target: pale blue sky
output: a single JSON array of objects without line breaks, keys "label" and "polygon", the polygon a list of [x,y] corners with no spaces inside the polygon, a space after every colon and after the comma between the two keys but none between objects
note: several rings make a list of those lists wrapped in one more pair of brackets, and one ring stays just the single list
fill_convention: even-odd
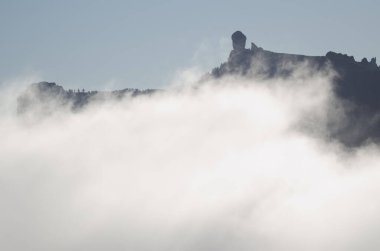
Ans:
[{"label": "pale blue sky", "polygon": [[357,1],[347,0],[331,1],[285,0],[249,1],[206,1],[202,0],[182,1],[169,1],[63,0],[0,0],[0,83],[19,77],[36,74],[48,81],[54,81],[68,88],[102,89],[113,83],[114,88],[132,87],[143,88],[161,87],[167,84],[179,70],[199,64],[205,68],[217,66],[227,57],[230,48],[229,37],[234,30],[241,30],[248,36],[248,42],[252,41],[266,49],[283,52],[316,55],[323,55],[330,50],[351,54],[359,61],[363,57],[380,57],[380,14],[380,1],[369,0]]}]

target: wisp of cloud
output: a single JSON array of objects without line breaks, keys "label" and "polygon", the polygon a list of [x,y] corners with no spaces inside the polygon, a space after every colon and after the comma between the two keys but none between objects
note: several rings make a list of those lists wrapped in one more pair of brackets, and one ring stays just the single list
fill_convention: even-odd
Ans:
[{"label": "wisp of cloud", "polygon": [[230,77],[208,81],[200,85],[172,89],[152,95],[118,101],[96,102],[75,113],[57,107],[56,112],[45,118],[32,120],[16,115],[12,102],[18,97],[2,88],[1,105],[0,128],[0,250],[200,250],[375,250],[379,248],[380,212],[380,158],[378,146],[371,143],[351,150],[330,138],[331,128],[345,120],[340,100],[334,97],[329,74],[294,74],[292,78],[267,80],[257,79],[249,80]]}]

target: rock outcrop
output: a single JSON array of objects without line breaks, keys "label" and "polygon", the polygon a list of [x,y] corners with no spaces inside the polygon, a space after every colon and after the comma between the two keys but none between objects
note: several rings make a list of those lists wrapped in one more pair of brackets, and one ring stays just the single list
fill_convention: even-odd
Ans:
[{"label": "rock outcrop", "polygon": [[227,61],[220,66],[212,70],[211,75],[217,78],[227,75],[237,74],[242,76],[251,77],[258,76],[266,78],[276,77],[285,77],[290,75],[295,66],[305,64],[310,68],[317,71],[329,68],[337,72],[338,76],[335,80],[336,86],[336,92],[338,96],[365,106],[369,109],[380,110],[380,75],[380,69],[376,63],[376,58],[372,58],[370,62],[365,58],[360,62],[355,61],[354,57],[333,52],[329,52],[324,56],[310,56],[272,52],[261,48],[252,43],[250,49],[245,49],[246,37],[242,32],[238,31],[232,35],[233,48]]},{"label": "rock outcrop", "polygon": [[246,36],[239,31],[232,35],[233,48],[227,61],[220,66],[212,70],[211,75],[216,78],[220,78],[227,75],[238,75],[248,78],[252,77],[269,78],[278,77],[285,78],[292,75],[297,66],[307,66],[311,72],[317,72],[321,71],[332,70],[337,73],[333,80],[334,84],[334,92],[339,99],[349,104],[346,113],[349,123],[343,127],[333,135],[347,145],[357,145],[369,140],[380,141],[380,69],[376,62],[376,58],[372,58],[370,62],[365,58],[360,62],[355,61],[354,57],[333,52],[329,52],[324,56],[310,56],[272,52],[263,49],[252,43],[250,49],[245,48]]}]

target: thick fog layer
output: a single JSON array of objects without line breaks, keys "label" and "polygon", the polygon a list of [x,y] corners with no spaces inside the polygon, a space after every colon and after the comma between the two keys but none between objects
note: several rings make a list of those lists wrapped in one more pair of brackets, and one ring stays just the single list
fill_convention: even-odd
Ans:
[{"label": "thick fog layer", "polygon": [[346,122],[341,102],[333,97],[330,81],[331,73],[318,74],[299,74],[287,80],[242,80],[230,78],[206,83],[196,87],[176,88],[150,96],[92,104],[85,109],[74,113],[62,108],[42,119],[40,115],[17,116],[14,104],[17,97],[13,89],[3,87],[1,98],[0,137],[0,250],[190,250],[208,251],[215,250],[375,250],[380,247],[378,235],[380,228],[380,158],[378,146],[370,144],[349,150],[329,137],[334,128]]}]

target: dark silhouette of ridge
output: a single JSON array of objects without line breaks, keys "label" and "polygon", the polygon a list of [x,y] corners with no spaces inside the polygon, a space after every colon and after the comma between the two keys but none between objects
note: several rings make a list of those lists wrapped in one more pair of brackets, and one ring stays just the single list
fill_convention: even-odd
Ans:
[{"label": "dark silhouette of ridge", "polygon": [[[337,73],[333,80],[335,96],[345,104],[345,119],[338,128],[331,129],[329,137],[337,140],[348,146],[356,146],[369,141],[374,142],[380,142],[380,69],[376,62],[376,57],[369,61],[365,58],[360,62],[355,61],[354,57],[333,52],[329,52],[324,56],[311,56],[281,53],[272,52],[261,48],[252,43],[250,49],[246,49],[246,37],[240,30],[232,34],[232,50],[227,61],[211,71],[208,77],[219,78],[230,75],[236,75],[248,78],[260,76],[268,79],[277,77],[284,78],[291,77],[298,65],[305,65],[313,72],[323,72],[327,70],[332,70]],[[56,105],[65,106],[74,111],[83,108],[93,100],[122,99],[126,97],[134,97],[142,95],[151,95],[159,90],[150,89],[146,90],[132,89],[126,89],[109,92],[65,90],[62,86],[47,82],[39,82],[31,85],[18,99],[18,113],[23,114],[38,107],[44,113],[53,112]]]},{"label": "dark silhouette of ridge", "polygon": [[324,56],[310,56],[272,52],[263,49],[252,43],[250,49],[245,49],[246,37],[242,32],[238,31],[232,34],[233,49],[230,54],[227,62],[212,70],[211,75],[216,78],[219,78],[228,75],[238,75],[250,77],[259,75],[264,78],[281,77],[285,77],[290,75],[294,69],[293,67],[286,67],[286,65],[295,65],[306,64],[312,69],[318,71],[329,68],[337,72],[337,76],[334,80],[336,89],[336,94],[340,97],[351,101],[370,110],[380,110],[380,99],[378,98],[380,93],[380,69],[376,62],[376,58],[373,58],[369,61],[365,58],[360,62],[355,61],[354,57],[333,52],[329,52]]},{"label": "dark silhouette of ridge", "polygon": [[142,95],[150,95],[160,90],[148,89],[144,90],[129,88],[109,92],[105,91],[85,91],[84,89],[75,91],[76,90],[67,90],[53,82],[47,82],[42,82],[31,84],[18,98],[18,106],[17,108],[18,114],[23,114],[29,111],[34,111],[37,107],[43,112],[45,112],[55,108],[55,106],[66,106],[71,110],[75,111],[85,107],[87,105],[92,101],[102,101],[112,99],[120,100],[127,97],[134,97]]},{"label": "dark silhouette of ridge", "polygon": [[380,142],[380,69],[376,62],[376,58],[373,58],[369,61],[365,58],[360,62],[355,61],[354,57],[341,54],[329,51],[325,56],[310,56],[272,52],[263,49],[252,43],[250,49],[245,49],[246,37],[242,32],[238,31],[232,34],[232,42],[233,48],[229,56],[228,61],[213,69],[210,75],[214,78],[219,78],[229,75],[237,75],[248,78],[260,76],[261,78],[268,79],[276,77],[285,78],[292,75],[297,66],[307,65],[310,70],[317,72],[332,70],[337,73],[335,78],[333,79],[334,93],[339,100],[346,104],[345,110],[346,120],[336,131],[331,132],[331,137],[339,140],[345,144],[351,146],[359,145],[369,141]]}]

